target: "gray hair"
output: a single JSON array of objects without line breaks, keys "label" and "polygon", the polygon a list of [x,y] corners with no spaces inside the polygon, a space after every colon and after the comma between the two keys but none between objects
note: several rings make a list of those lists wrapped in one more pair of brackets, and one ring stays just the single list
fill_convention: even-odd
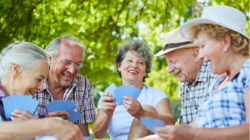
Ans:
[{"label": "gray hair", "polygon": [[145,62],[146,66],[146,70],[147,74],[144,78],[143,76],[143,82],[145,82],[145,80],[148,76],[148,72],[149,74],[152,66],[152,62],[153,56],[152,52],[145,42],[142,40],[133,40],[131,39],[126,41],[125,40],[124,44],[119,47],[115,56],[115,58],[114,60],[116,64],[117,70],[119,76],[122,77],[121,73],[118,69],[118,66],[120,66],[123,60],[124,59],[127,52],[130,51],[138,52],[140,56]]},{"label": "gray hair", "polygon": [[82,49],[83,53],[83,57],[84,59],[85,51],[85,45],[82,44],[78,38],[70,34],[66,34],[64,35],[63,35],[54,39],[46,48],[45,50],[49,56],[50,55],[54,60],[56,58],[59,53],[59,48],[61,41],[65,41],[72,45],[72,46],[76,46],[75,45],[80,47]]},{"label": "gray hair", "polygon": [[10,71],[14,63],[20,66],[23,71],[25,71],[30,69],[35,66],[33,65],[38,63],[37,62],[36,60],[45,60],[48,64],[49,66],[49,59],[45,51],[40,47],[32,43],[16,41],[15,43],[10,44],[5,48],[2,51],[0,55],[0,80],[2,80]]}]

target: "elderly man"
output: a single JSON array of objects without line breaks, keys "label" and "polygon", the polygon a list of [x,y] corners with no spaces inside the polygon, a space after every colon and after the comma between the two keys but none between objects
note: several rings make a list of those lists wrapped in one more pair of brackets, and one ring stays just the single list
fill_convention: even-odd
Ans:
[{"label": "elderly man", "polygon": [[179,33],[179,28],[178,28],[166,34],[164,41],[164,47],[161,51],[156,54],[156,56],[160,56],[164,55],[166,60],[168,64],[168,70],[167,68],[168,73],[173,73],[178,77],[180,82],[182,82],[180,96],[181,94],[181,103],[180,124],[188,124],[192,122],[198,112],[198,108],[200,104],[205,98],[209,96],[208,88],[211,83],[217,76],[212,74],[209,68],[209,64],[204,62],[199,59],[199,47],[198,45],[183,38]]},{"label": "elderly man", "polygon": [[[88,123],[95,121],[95,109],[92,91],[91,85],[88,79],[84,76],[77,74],[82,66],[82,62],[84,55],[84,51],[85,47],[79,40],[79,39],[72,35],[64,35],[55,39],[47,46],[45,51],[47,52],[50,60],[50,68],[48,78],[44,82],[43,89],[44,90],[35,95],[35,99],[39,100],[40,103],[44,105],[48,105],[51,101],[56,100],[64,100],[68,99],[77,104],[76,111],[82,113],[81,117],[76,123],[79,127],[84,136],[89,136]],[[67,112],[52,112],[48,114],[51,117],[60,117],[66,119],[70,116]]]}]

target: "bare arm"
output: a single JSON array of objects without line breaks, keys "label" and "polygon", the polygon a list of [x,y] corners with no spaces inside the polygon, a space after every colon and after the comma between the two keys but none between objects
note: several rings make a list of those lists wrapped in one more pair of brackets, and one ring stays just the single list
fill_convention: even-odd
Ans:
[{"label": "bare arm", "polygon": [[157,114],[146,110],[142,108],[141,103],[136,100],[132,98],[125,96],[124,99],[124,106],[125,108],[128,112],[129,113],[136,118],[140,120],[140,118],[149,117],[160,120],[164,121],[166,125],[171,124],[175,124],[175,121],[170,109],[169,104],[169,100],[166,98],[165,98],[161,100],[157,103],[156,108]]},{"label": "bare arm", "polygon": [[169,103],[169,99],[165,98],[166,99],[163,99],[158,102],[156,106],[156,111],[157,109],[158,114],[157,114],[147,111],[144,110],[144,112],[142,116],[143,117],[151,117],[151,118],[160,120],[164,121],[166,125],[175,124],[175,120],[172,113],[170,109]]},{"label": "bare arm", "polygon": [[35,136],[44,135],[52,135],[58,139],[63,140],[74,140],[72,139],[82,140],[83,137],[79,129],[76,125],[74,125],[67,121],[59,120],[52,118],[45,118],[47,119],[29,120],[25,121],[9,122],[1,122],[0,125],[0,140],[14,140],[12,139],[20,140],[34,138]]},{"label": "bare arm", "polygon": [[92,130],[94,134],[95,137],[99,139],[105,137],[108,129],[109,123],[113,114],[114,111],[117,105],[118,104],[113,103],[114,98],[110,96],[112,95],[104,91],[103,96],[103,98],[101,103],[102,107],[103,108],[98,109],[97,114],[97,118],[92,128]]},{"label": "bare arm", "polygon": [[80,128],[81,133],[82,131],[83,136],[90,136],[88,128],[88,123],[84,123],[86,124],[80,124],[76,125]]}]

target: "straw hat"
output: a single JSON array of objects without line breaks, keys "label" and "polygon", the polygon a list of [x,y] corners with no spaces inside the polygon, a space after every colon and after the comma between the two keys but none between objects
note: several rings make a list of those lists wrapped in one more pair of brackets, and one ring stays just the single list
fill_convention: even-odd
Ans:
[{"label": "straw hat", "polygon": [[160,56],[173,51],[179,49],[190,48],[194,47],[198,47],[198,44],[195,43],[187,40],[188,39],[185,39],[181,36],[179,32],[179,28],[176,29],[170,32],[166,33],[163,46],[163,49],[156,54],[155,56]]},{"label": "straw hat", "polygon": [[189,39],[187,33],[189,29],[200,24],[214,24],[219,25],[234,31],[239,33],[240,34],[241,34],[247,38],[250,39],[245,33],[246,29],[246,16],[240,11],[239,10],[232,7],[226,6],[210,6],[206,8],[205,9],[202,14],[201,18],[197,18],[189,21],[184,24],[180,27],[180,33],[184,38]]}]

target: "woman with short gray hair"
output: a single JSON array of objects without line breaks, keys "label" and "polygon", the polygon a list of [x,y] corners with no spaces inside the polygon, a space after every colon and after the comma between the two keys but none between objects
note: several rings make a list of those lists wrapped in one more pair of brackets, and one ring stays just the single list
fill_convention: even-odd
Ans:
[{"label": "woman with short gray hair", "polygon": [[137,100],[124,95],[123,105],[119,106],[115,103],[113,103],[114,98],[112,97],[110,93],[104,92],[98,104],[97,119],[95,123],[92,128],[94,134],[96,138],[101,138],[105,136],[108,129],[111,140],[115,139],[124,140],[137,138],[152,134],[149,130],[140,124],[140,119],[145,117],[149,117],[161,120],[165,122],[165,124],[174,124],[175,122],[174,118],[170,110],[169,104],[169,100],[165,93],[161,91],[148,86],[143,84],[152,66],[151,62],[153,57],[152,53],[150,49],[147,44],[140,40],[129,40],[119,47],[116,55],[115,56],[115,61],[117,68],[118,75],[122,78],[123,85],[131,85],[141,90],[141,92]]}]

